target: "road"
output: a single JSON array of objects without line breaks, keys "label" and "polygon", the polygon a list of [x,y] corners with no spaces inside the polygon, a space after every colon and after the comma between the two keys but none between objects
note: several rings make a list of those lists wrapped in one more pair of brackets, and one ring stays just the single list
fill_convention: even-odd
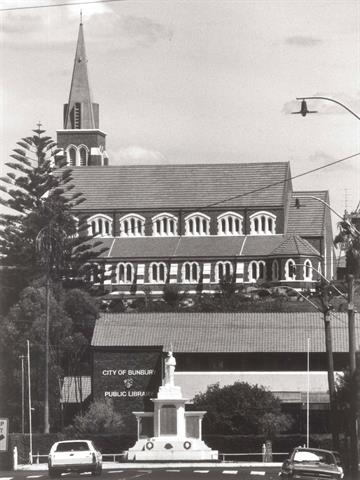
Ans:
[{"label": "road", "polygon": [[[198,467],[190,468],[172,468],[168,467],[152,469],[150,468],[140,468],[104,470],[99,480],[130,480],[134,479],[149,480],[222,480],[238,479],[245,480],[278,480],[278,474],[281,469],[274,467],[233,467],[229,466],[205,468]],[[0,472],[0,480],[48,480],[48,476],[47,471],[22,471]],[[65,473],[60,478],[70,480],[86,480],[86,478],[95,478],[88,474]]]}]

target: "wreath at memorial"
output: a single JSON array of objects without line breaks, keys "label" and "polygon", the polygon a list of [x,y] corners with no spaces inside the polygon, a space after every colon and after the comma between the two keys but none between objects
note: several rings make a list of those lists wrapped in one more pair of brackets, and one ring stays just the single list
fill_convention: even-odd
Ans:
[{"label": "wreath at memorial", "polygon": [[191,442],[187,441],[186,440],[183,444],[184,449],[185,449],[187,450],[191,448]]}]

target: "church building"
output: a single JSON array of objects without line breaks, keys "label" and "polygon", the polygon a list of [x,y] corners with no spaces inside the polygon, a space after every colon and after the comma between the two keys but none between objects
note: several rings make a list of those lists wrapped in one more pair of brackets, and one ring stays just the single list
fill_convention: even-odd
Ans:
[{"label": "church building", "polygon": [[231,278],[238,285],[265,284],[288,285],[294,288],[311,288],[321,275],[330,280],[334,277],[334,253],[328,191],[293,191],[289,162],[268,161],[266,157],[258,163],[244,163],[140,165],[112,165],[106,151],[106,135],[100,128],[98,104],[93,102],[89,84],[83,27],[82,22],[80,25],[68,102],[64,106],[64,118],[63,129],[57,131],[57,142],[62,151],[60,156],[71,167],[75,190],[83,194],[85,201],[73,209],[81,231],[102,241],[105,250],[92,266],[92,281],[96,284],[102,279],[108,293],[127,295],[143,295],[146,290],[160,296],[166,283],[178,284],[182,290],[194,293],[200,288],[204,292],[214,292],[222,278]]}]

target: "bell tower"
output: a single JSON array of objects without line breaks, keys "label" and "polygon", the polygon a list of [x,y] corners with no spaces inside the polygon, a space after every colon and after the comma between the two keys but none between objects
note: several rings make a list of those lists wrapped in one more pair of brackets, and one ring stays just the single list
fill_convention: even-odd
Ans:
[{"label": "bell tower", "polygon": [[57,143],[62,152],[59,156],[63,160],[65,159],[67,165],[72,166],[103,166],[108,165],[108,158],[105,147],[105,140],[106,134],[99,129],[99,105],[93,102],[91,92],[88,75],[87,63],[82,18],[80,23],[76,50],[69,97],[68,103],[64,104],[63,117],[63,129],[57,131]]}]

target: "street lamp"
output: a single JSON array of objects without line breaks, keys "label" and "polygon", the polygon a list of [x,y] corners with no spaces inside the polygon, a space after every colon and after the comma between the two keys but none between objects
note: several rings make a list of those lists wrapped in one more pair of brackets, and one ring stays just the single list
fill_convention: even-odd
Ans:
[{"label": "street lamp", "polygon": [[335,103],[343,108],[350,113],[356,118],[360,121],[360,116],[358,115],[354,112],[348,107],[342,103],[334,99],[328,97],[318,96],[312,96],[310,97],[298,97],[295,99],[301,101],[301,108],[299,112],[292,112],[294,113],[298,113],[302,115],[304,117],[309,113],[317,113],[317,111],[309,111],[307,107],[306,100],[313,100],[311,99],[318,100],[324,100],[329,101]]}]

